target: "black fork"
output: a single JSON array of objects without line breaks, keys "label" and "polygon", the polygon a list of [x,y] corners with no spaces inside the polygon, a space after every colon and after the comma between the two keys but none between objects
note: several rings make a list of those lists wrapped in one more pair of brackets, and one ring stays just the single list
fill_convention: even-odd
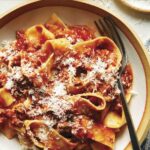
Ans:
[{"label": "black fork", "polygon": [[120,68],[119,73],[119,77],[117,81],[118,85],[119,88],[121,92],[120,95],[121,100],[123,108],[125,115],[128,128],[132,145],[133,150],[141,150],[136,134],[132,119],[131,115],[130,114],[126,100],[125,94],[121,79],[121,76],[127,64],[127,56],[124,44],[118,31],[115,24],[111,18],[105,18],[106,17],[99,19],[100,20],[94,22],[97,28],[101,35],[110,37],[111,38],[112,38],[117,45],[122,55],[121,67]]}]

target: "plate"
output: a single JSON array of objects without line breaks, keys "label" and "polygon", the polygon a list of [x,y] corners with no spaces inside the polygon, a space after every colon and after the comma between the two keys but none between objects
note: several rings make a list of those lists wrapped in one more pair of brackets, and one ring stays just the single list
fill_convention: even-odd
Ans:
[{"label": "plate", "polygon": [[122,3],[131,8],[138,11],[146,13],[150,13],[150,1],[148,0],[120,0]]},{"label": "plate", "polygon": [[[15,38],[15,31],[19,29],[24,29],[35,24],[44,23],[50,16],[54,12],[60,16],[65,23],[70,24],[86,24],[96,29],[94,24],[94,20],[98,20],[100,16],[108,16],[112,18],[117,25],[119,29],[125,45],[129,59],[133,69],[134,77],[133,90],[135,94],[132,97],[129,107],[133,120],[137,133],[140,142],[141,144],[148,130],[150,120],[149,115],[150,117],[150,91],[150,79],[149,81],[150,73],[150,62],[146,51],[135,33],[118,17],[113,14],[113,13],[106,10],[84,2],[79,1],[58,0],[52,1],[46,0],[42,1],[36,0],[31,1],[21,5],[6,13],[0,16],[0,41],[5,40],[11,40]],[[128,133],[127,126],[118,136],[116,141],[115,150],[131,149],[130,138]],[[0,150],[10,150],[13,146],[13,150],[20,150],[21,148],[19,144],[16,139],[9,140],[0,133]]]}]

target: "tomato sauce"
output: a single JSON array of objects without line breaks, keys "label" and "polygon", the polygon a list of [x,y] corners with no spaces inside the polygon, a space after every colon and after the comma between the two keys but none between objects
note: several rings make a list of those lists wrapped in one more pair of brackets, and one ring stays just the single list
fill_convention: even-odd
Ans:
[{"label": "tomato sauce", "polygon": [[125,91],[131,88],[133,81],[133,74],[132,69],[130,64],[128,64],[125,69],[121,77],[122,82],[123,84],[123,88],[124,86]]},{"label": "tomato sauce", "polygon": [[25,37],[25,32],[22,30],[16,32],[16,36],[17,40],[16,45],[17,50],[21,51],[22,50],[26,50],[28,48],[28,44]]},{"label": "tomato sauce", "polygon": [[77,25],[75,26],[69,26],[69,28],[71,31],[70,30],[71,34],[69,35],[75,35],[76,41],[78,39],[82,39],[84,41],[95,38],[94,31],[88,27],[83,25],[79,25],[81,26]]}]

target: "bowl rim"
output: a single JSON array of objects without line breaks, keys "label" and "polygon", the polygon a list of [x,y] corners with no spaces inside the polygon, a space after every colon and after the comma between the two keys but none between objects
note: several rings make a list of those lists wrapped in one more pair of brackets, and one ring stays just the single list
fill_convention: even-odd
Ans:
[{"label": "bowl rim", "polygon": [[[139,37],[138,36],[128,24],[121,18],[120,17],[109,10],[106,10],[106,9],[99,6],[96,6],[96,4],[83,0],[70,0],[72,1],[64,0],[57,0],[53,1],[47,0],[27,0],[27,1],[20,4],[19,4],[8,11],[0,15],[0,29],[9,22],[15,18],[25,13],[34,9],[36,9],[49,6],[63,6],[76,8],[85,10],[98,15],[111,17],[119,28],[125,35],[132,44],[140,58],[144,70],[146,81],[146,100],[145,109],[141,120],[137,130],[137,135],[140,142],[141,143],[142,143],[147,134],[150,127],[150,100],[150,90],[150,80],[147,79],[150,77],[150,57],[148,53],[144,47]],[[132,149],[131,147],[131,143],[130,143],[126,146],[126,150]]]},{"label": "bowl rim", "polygon": [[137,7],[129,3],[129,2],[125,0],[121,0],[119,1],[123,3],[122,4],[126,5],[127,7],[131,7],[130,8],[140,12],[146,13],[150,13],[150,9],[146,9]]}]

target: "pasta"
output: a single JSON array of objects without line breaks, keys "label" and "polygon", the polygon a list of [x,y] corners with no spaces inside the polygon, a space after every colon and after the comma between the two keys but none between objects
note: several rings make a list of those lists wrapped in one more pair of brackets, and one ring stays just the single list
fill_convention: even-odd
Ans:
[{"label": "pasta", "polygon": [[[86,25],[67,25],[54,13],[51,18],[44,24],[35,25],[27,29],[16,31],[16,40],[12,41],[4,41],[0,49],[0,127],[5,136],[10,139],[17,136],[21,145],[29,149],[39,148],[45,150],[110,150],[114,149],[116,134],[126,122],[122,106],[120,100],[120,91],[117,84],[118,73],[121,65],[122,56],[117,46],[110,38],[101,36],[95,37],[95,31]],[[128,102],[131,97],[131,92],[133,80],[133,76],[131,66],[127,65],[125,70],[121,78]]]}]

